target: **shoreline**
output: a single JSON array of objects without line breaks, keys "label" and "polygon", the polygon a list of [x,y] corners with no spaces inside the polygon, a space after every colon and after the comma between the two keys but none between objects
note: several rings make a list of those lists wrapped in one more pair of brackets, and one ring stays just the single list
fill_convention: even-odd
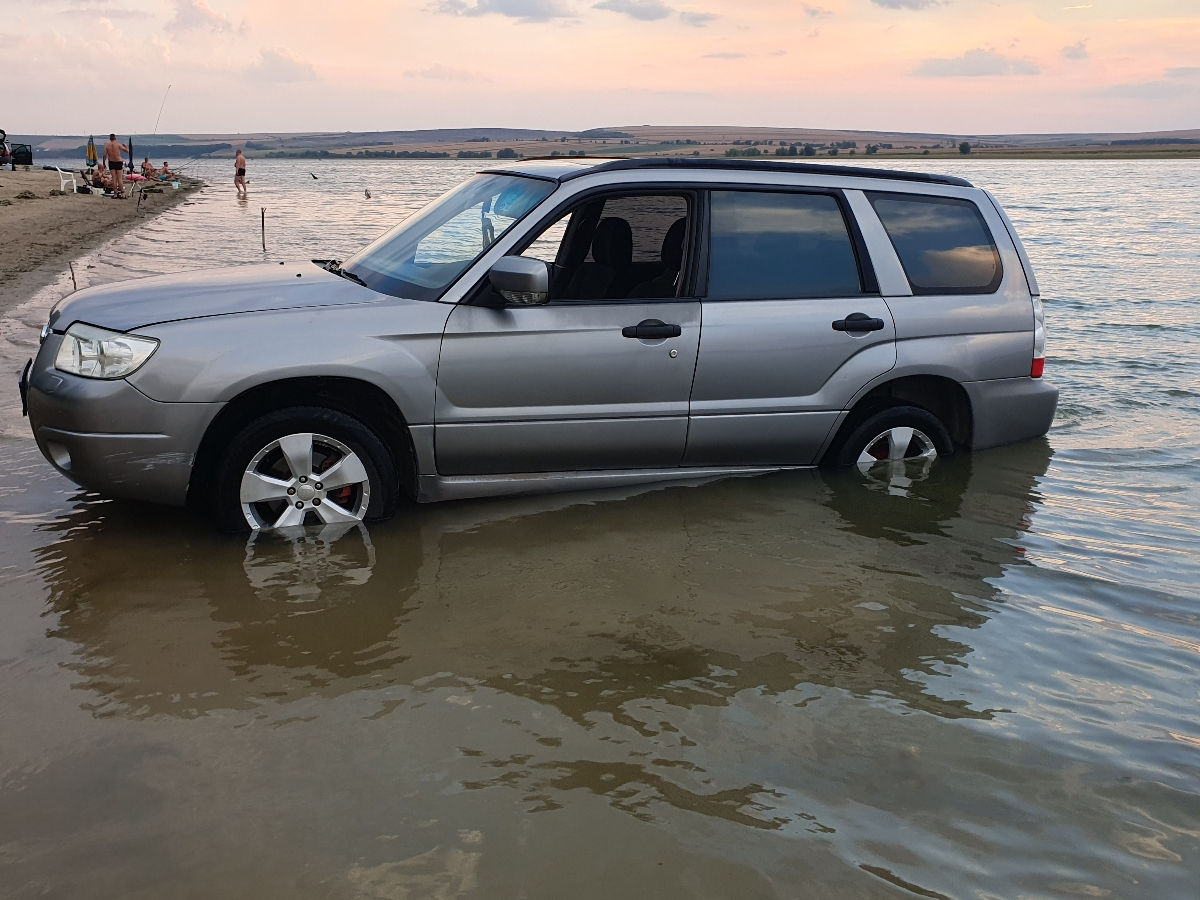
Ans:
[{"label": "shoreline", "polygon": [[[0,314],[8,313],[35,293],[64,275],[79,255],[184,202],[205,185],[201,179],[182,178],[179,190],[161,184],[162,192],[142,192],[139,209],[138,191],[126,200],[116,200],[100,195],[69,194],[64,196],[52,196],[50,192],[58,190],[60,179],[56,171],[18,169],[14,171],[0,170]],[[35,194],[34,199],[17,199],[24,192]],[[79,173],[75,172],[76,184],[82,183]]]}]

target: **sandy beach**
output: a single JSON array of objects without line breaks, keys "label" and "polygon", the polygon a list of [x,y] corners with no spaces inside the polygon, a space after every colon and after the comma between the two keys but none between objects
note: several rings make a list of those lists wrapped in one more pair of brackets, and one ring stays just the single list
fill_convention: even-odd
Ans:
[{"label": "sandy beach", "polygon": [[[0,311],[9,309],[61,274],[75,255],[181,202],[203,184],[197,179],[183,179],[180,190],[163,184],[160,192],[143,191],[140,206],[137,192],[120,201],[99,194],[52,196],[50,192],[59,188],[59,173],[36,168],[26,171],[19,168],[15,171],[0,170]],[[76,171],[76,184],[84,183]]]}]

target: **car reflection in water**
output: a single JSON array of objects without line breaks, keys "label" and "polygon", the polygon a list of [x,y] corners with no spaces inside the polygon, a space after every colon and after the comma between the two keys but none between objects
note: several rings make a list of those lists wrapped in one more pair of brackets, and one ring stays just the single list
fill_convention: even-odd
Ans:
[{"label": "car reflection in water", "polygon": [[[1007,567],[1023,565],[1020,545],[1051,453],[1040,441],[951,460],[872,483],[856,471],[807,471],[616,494],[566,495],[416,508],[376,528],[232,542],[179,515],[134,507],[81,505],[56,526],[64,538],[41,551],[40,571],[51,587],[54,635],[72,643],[82,702],[98,716],[195,718],[217,710],[267,710],[284,720],[293,701],[373,691],[376,716],[416,715],[405,703],[431,693],[455,698],[476,711],[470,725],[450,719],[441,734],[404,735],[462,751],[462,789],[516,788],[532,809],[554,807],[559,793],[582,786],[639,817],[663,803],[769,829],[807,813],[784,810],[761,780],[718,779],[711,754],[687,734],[701,711],[728,708],[750,695],[783,698],[793,711],[828,694],[900,704],[944,719],[986,719],[995,713],[954,694],[946,672],[964,663],[970,633],[1002,611],[999,585]],[[338,729],[338,706],[305,707]],[[114,575],[119,558],[141,561],[136,577]],[[520,735],[499,735],[518,721]]]}]

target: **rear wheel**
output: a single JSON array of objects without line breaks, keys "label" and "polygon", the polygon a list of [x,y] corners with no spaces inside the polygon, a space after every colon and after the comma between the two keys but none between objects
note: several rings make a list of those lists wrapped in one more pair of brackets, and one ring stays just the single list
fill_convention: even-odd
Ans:
[{"label": "rear wheel", "polygon": [[899,406],[881,410],[869,416],[856,426],[833,448],[828,458],[835,466],[856,467],[865,474],[882,465],[894,466],[909,461],[917,461],[929,464],[939,456],[950,456],[953,452],[953,443],[946,429],[936,417],[924,409],[910,406]]},{"label": "rear wheel", "polygon": [[218,524],[227,531],[261,531],[305,525],[336,525],[389,517],[395,511],[399,494],[398,479],[392,458],[379,438],[358,420],[337,411],[316,407],[298,407],[273,412],[252,422],[234,437],[220,464],[213,503]]}]

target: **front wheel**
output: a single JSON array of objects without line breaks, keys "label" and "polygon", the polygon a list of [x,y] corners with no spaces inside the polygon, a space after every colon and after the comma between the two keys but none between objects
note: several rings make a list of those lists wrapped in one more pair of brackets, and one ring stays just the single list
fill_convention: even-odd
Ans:
[{"label": "front wheel", "polygon": [[953,454],[953,443],[946,429],[936,417],[924,409],[910,406],[899,406],[882,410],[869,416],[851,430],[833,449],[827,457],[832,464],[843,467],[856,467],[865,474],[880,464],[895,464],[913,460],[930,463],[939,456],[947,456]]},{"label": "front wheel", "polygon": [[297,526],[353,524],[368,519],[383,519],[393,514],[398,502],[398,477],[390,455],[379,438],[359,421],[335,410],[315,407],[299,407],[273,412],[252,422],[234,437],[220,464],[214,500],[214,513],[221,528],[231,531],[263,531]]}]

